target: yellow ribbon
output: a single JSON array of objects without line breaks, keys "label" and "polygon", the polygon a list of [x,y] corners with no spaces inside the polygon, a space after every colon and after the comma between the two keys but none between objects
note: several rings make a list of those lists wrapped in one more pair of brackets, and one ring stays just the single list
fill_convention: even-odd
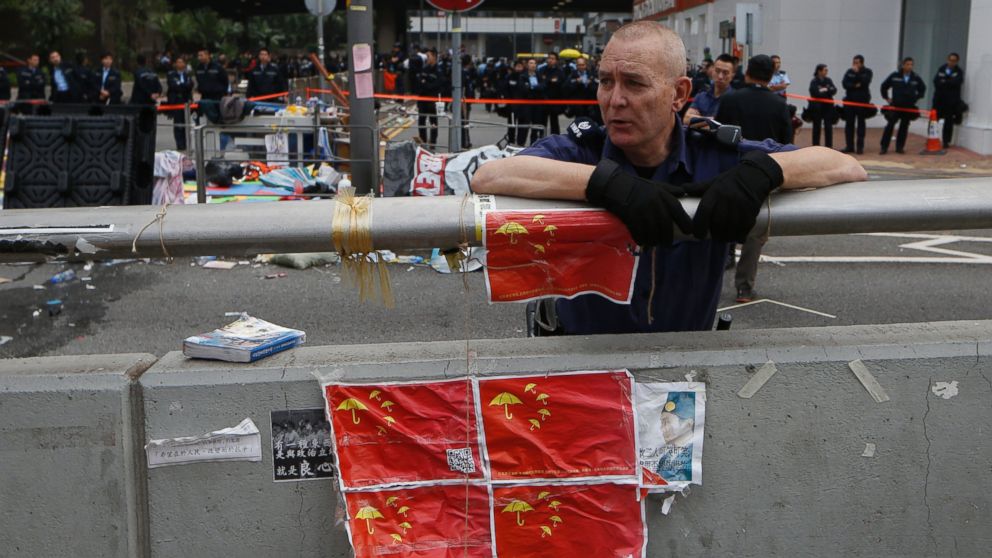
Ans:
[{"label": "yellow ribbon", "polygon": [[392,308],[395,304],[386,263],[373,247],[371,230],[372,196],[356,196],[353,187],[345,187],[338,190],[332,224],[332,239],[335,249],[340,256],[347,277],[358,285],[360,303],[373,297],[377,274],[378,278],[380,299],[387,308]]}]

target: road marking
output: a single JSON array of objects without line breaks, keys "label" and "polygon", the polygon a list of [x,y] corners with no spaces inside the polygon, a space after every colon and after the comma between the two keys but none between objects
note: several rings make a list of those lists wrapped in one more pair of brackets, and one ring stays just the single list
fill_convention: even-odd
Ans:
[{"label": "road marking", "polygon": [[944,248],[939,246],[960,242],[973,242],[992,243],[992,237],[983,237],[927,234],[923,233],[865,233],[857,236],[868,236],[913,239],[918,241],[899,245],[900,249],[913,250],[935,254],[941,254],[948,257],[896,256],[774,256],[762,255],[759,261],[781,265],[788,263],[904,263],[927,264],[992,264],[992,256],[988,255]]},{"label": "road marking", "polygon": [[764,298],[749,302],[737,304],[718,309],[718,312],[723,312],[725,311],[763,303],[769,303],[792,309],[825,317],[836,320],[837,316],[803,307],[798,306],[770,299]]}]

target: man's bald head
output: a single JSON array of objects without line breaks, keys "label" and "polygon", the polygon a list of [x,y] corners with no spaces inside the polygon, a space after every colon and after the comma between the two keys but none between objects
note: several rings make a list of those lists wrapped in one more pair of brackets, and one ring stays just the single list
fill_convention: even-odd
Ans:
[{"label": "man's bald head", "polygon": [[686,50],[683,41],[676,32],[656,21],[640,20],[622,26],[613,34],[606,48],[608,50],[611,44],[617,41],[629,42],[642,41],[653,43],[651,56],[657,61],[657,70],[662,76],[670,78],[677,78],[685,75]]}]

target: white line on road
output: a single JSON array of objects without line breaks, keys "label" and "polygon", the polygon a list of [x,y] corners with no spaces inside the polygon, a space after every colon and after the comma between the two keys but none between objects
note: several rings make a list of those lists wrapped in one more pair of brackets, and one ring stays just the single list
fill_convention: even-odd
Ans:
[{"label": "white line on road", "polygon": [[761,299],[734,305],[718,309],[718,312],[722,312],[743,307],[764,303],[769,303],[800,311],[809,313],[825,317],[832,319],[836,319],[837,316],[798,306],[770,299]]},{"label": "white line on road", "polygon": [[900,245],[899,248],[945,255],[949,257],[878,256],[774,256],[762,255],[759,261],[781,265],[788,263],[903,263],[926,264],[992,264],[992,256],[982,254],[944,248],[938,246],[961,242],[975,242],[992,243],[992,238],[983,237],[927,234],[923,233],[868,233],[858,236],[867,236],[914,239],[919,241]]}]

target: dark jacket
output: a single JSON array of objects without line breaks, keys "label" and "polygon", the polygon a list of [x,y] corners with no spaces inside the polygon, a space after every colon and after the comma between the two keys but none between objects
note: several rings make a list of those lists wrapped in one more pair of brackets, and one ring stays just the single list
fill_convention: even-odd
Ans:
[{"label": "dark jacket", "polygon": [[103,101],[106,104],[121,104],[123,95],[122,86],[122,77],[118,70],[112,68],[109,70],[105,83],[103,79],[103,69],[101,67],[92,78],[96,87],[97,95],[93,102],[101,102],[99,98],[99,92],[101,89],[106,90],[109,94],[109,98]]},{"label": "dark jacket", "polygon": [[[48,70],[50,86],[50,101],[77,103],[82,101],[82,85],[79,81],[79,77],[75,67],[64,62],[57,67],[49,66]],[[59,91],[56,76],[56,69],[60,70],[65,80],[65,85],[67,89],[64,91]]]},{"label": "dark jacket", "polygon": [[130,104],[154,104],[157,102],[152,98],[152,94],[162,94],[162,88],[161,83],[157,74],[149,69],[145,68],[140,68],[136,70],[134,77],[134,88],[130,100]]},{"label": "dark jacket", "polygon": [[716,119],[720,123],[740,126],[744,139],[759,141],[770,139],[782,144],[792,143],[793,134],[791,116],[785,98],[770,91],[767,87],[755,84],[750,84],[745,87],[726,93],[722,96]]},{"label": "dark jacket", "polygon": [[546,65],[539,69],[538,73],[544,81],[546,89],[546,98],[551,99],[564,99],[564,94],[563,87],[566,80],[565,74],[560,64],[553,67]]},{"label": "dark jacket", "polygon": [[[844,75],[842,81],[842,86],[845,90],[845,95],[843,100],[861,103],[871,103],[871,97],[870,85],[873,78],[873,73],[871,69],[864,67],[860,71],[856,71],[852,68],[849,68]],[[859,115],[866,118],[876,115],[876,109],[865,107],[854,107],[846,106],[844,108],[845,118],[851,118]]]},{"label": "dark jacket", "polygon": [[6,69],[0,66],[0,100],[9,100],[11,97],[11,90],[9,81]]},{"label": "dark jacket", "polygon": [[964,69],[959,65],[950,70],[945,63],[938,70],[933,81],[935,88],[933,100],[933,106],[939,110],[956,110],[961,100],[961,90],[964,79]]},{"label": "dark jacket", "polygon": [[220,64],[215,61],[211,61],[206,65],[198,65],[195,71],[197,84],[197,88],[203,99],[215,100],[219,100],[224,96],[228,94],[228,77],[225,69]]},{"label": "dark jacket", "polygon": [[[813,78],[810,83],[809,90],[810,97],[821,99],[833,99],[837,92],[837,88],[829,77],[824,78]],[[810,117],[815,120],[820,118],[834,122],[837,118],[837,112],[834,105],[821,102],[810,101],[807,109],[810,113]]]},{"label": "dark jacket", "polygon": [[[193,80],[192,75],[188,72],[184,72],[182,83],[180,81],[180,73],[174,69],[168,72],[166,80],[167,84],[166,103],[171,105],[178,104],[183,104],[193,101]],[[175,117],[180,111],[170,111],[170,116]]]},{"label": "dark jacket", "polygon": [[40,99],[44,99],[45,95],[45,76],[40,68],[32,69],[26,66],[17,71],[18,95],[18,100]]},{"label": "dark jacket", "polygon": [[881,86],[881,93],[884,98],[888,98],[893,106],[902,107],[915,107],[917,102],[925,95],[926,85],[920,76],[914,72],[910,73],[907,81],[900,70],[889,75]]},{"label": "dark jacket", "polygon": [[76,66],[77,75],[81,86],[81,90],[80,101],[86,103],[95,103],[99,102],[99,80],[93,70],[90,69],[84,65],[80,64]]},{"label": "dark jacket", "polygon": [[416,83],[416,93],[421,96],[432,97],[443,96],[447,89],[447,81],[444,72],[439,64],[429,65],[425,65],[417,72]]},{"label": "dark jacket", "polygon": [[288,83],[283,72],[279,66],[271,62],[263,68],[261,64],[258,64],[247,73],[247,97],[250,98],[284,92],[288,92]]}]

